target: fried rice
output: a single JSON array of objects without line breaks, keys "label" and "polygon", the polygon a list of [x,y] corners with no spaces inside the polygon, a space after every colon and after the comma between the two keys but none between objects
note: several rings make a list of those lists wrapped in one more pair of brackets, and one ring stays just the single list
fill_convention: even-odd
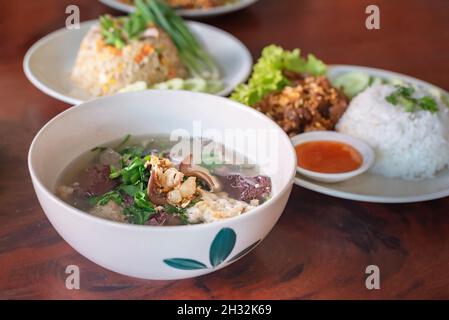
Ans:
[{"label": "fried rice", "polygon": [[82,41],[71,77],[79,86],[94,96],[101,96],[116,93],[122,88],[138,81],[145,81],[148,86],[174,78],[186,78],[188,74],[187,70],[180,60],[178,52],[171,39],[163,30],[153,27],[147,29],[139,40],[131,40],[122,50],[105,44],[99,25],[94,25]]}]

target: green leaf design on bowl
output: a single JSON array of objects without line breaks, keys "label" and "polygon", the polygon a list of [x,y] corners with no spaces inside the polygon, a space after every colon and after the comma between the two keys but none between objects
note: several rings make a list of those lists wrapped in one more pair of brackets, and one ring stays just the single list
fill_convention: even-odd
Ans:
[{"label": "green leaf design on bowl", "polygon": [[[211,244],[209,252],[209,258],[212,269],[223,263],[229,257],[235,246],[237,236],[234,230],[230,228],[222,228],[214,238]],[[182,270],[193,270],[206,269],[209,267],[197,260],[182,258],[172,258],[170,259],[164,259],[163,262],[171,267]],[[233,257],[227,262],[232,262],[244,256],[258,245],[262,240],[258,240]]]},{"label": "green leaf design on bowl", "polygon": [[229,263],[235,261],[239,259],[248,253],[256,247],[261,241],[262,240],[257,240],[257,241],[249,246],[245,249],[240,252],[234,256],[228,261]]},{"label": "green leaf design on bowl", "polygon": [[234,230],[230,228],[222,228],[219,232],[215,237],[211,245],[209,253],[210,263],[214,268],[219,265],[226,260],[232,251],[235,245],[236,241],[236,234]]},{"label": "green leaf design on bowl", "polygon": [[190,259],[178,258],[173,258],[171,259],[166,259],[162,260],[168,265],[174,268],[184,270],[191,270],[206,269],[207,267],[206,265],[198,261]]}]

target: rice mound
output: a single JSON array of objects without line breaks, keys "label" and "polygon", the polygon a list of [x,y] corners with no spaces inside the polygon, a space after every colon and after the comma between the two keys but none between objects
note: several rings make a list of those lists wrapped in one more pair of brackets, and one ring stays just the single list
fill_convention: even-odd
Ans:
[{"label": "rice mound", "polygon": [[[439,112],[433,113],[426,111],[406,112],[402,106],[394,106],[384,99],[396,89],[391,85],[374,85],[355,97],[351,102],[347,110],[336,126],[336,131],[359,138],[369,144],[375,150],[376,160],[370,171],[374,173],[389,177],[397,177],[407,180],[419,180],[434,177],[435,173],[449,165],[449,109],[438,100]],[[424,94],[418,92],[417,96]]]},{"label": "rice mound", "polygon": [[94,96],[101,96],[115,93],[126,86],[143,80],[148,86],[174,78],[184,78],[189,74],[180,60],[177,49],[168,35],[161,29],[153,28],[146,30],[147,36],[138,40],[133,40],[120,50],[105,44],[99,25],[93,25],[82,41],[71,77],[79,86]]}]

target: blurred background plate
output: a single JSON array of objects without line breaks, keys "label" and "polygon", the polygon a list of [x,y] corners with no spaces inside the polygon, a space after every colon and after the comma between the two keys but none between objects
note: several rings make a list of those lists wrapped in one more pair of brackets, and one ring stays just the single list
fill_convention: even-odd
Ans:
[{"label": "blurred background plate", "polygon": [[[196,18],[206,17],[220,15],[229,13],[243,9],[253,4],[259,0],[240,0],[235,3],[208,9],[177,9],[176,12],[183,17]],[[119,0],[99,0],[104,4],[112,8],[129,13],[134,11],[134,6],[120,2]]]},{"label": "blurred background plate", "polygon": [[[23,65],[26,76],[36,87],[48,95],[70,104],[78,104],[95,98],[76,86],[70,78],[71,73],[81,41],[91,27],[97,20],[82,22],[80,29],[76,30],[61,29],[46,36],[34,44],[25,55]],[[212,26],[196,22],[187,22],[189,27],[198,38],[217,63],[221,71],[224,88],[217,95],[225,96],[230,94],[238,84],[245,81],[251,72],[252,64],[252,58],[248,50],[237,38],[222,30]]]}]

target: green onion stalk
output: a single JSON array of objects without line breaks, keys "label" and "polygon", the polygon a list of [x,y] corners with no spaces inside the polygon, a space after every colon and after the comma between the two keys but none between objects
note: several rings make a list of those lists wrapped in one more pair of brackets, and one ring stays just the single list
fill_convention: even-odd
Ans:
[{"label": "green onion stalk", "polygon": [[188,28],[182,19],[167,4],[160,0],[136,0],[136,14],[142,16],[146,23],[152,23],[162,28],[168,33],[178,50],[182,62],[186,66],[193,77],[199,77],[208,80],[216,80],[220,78],[220,72],[215,62],[207,52],[202,47],[200,43]]}]

